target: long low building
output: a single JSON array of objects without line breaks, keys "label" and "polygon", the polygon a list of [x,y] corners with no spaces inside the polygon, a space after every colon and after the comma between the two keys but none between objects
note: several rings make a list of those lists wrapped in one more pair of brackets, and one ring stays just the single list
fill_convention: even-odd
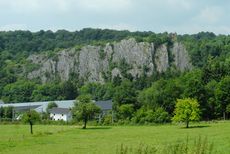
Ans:
[{"label": "long low building", "polygon": [[[26,111],[33,110],[34,110],[40,113],[48,111],[47,110],[48,105],[50,102],[54,102],[57,104],[58,108],[54,110],[55,112],[50,114],[50,118],[53,120],[60,120],[67,121],[71,120],[72,116],[72,114],[65,114],[61,112],[59,113],[57,112],[61,111],[68,110],[74,107],[76,100],[63,100],[61,101],[51,101],[37,102],[33,102],[15,103],[11,103],[5,104],[1,103],[0,106],[1,107],[13,107],[13,119],[17,119],[16,114],[17,113],[22,113]],[[105,101],[94,101],[96,105],[100,107],[102,111],[99,118],[109,111],[112,110],[112,100],[107,100]]]},{"label": "long low building", "polygon": [[[66,108],[68,109],[74,107],[74,104],[76,100],[64,100],[60,101],[52,101],[36,102],[32,102],[16,103],[0,104],[0,107],[7,107],[11,106],[13,107],[15,111],[23,111],[33,109],[39,113],[46,112],[47,107],[50,102],[55,102],[58,106],[58,107],[62,108]],[[107,100],[105,101],[93,101],[97,104],[96,105],[100,107],[102,111],[111,110],[112,110],[112,100]]]}]

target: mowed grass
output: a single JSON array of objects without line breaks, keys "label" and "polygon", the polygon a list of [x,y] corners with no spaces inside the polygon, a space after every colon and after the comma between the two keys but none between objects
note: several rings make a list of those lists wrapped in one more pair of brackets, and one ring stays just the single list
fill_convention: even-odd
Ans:
[{"label": "mowed grass", "polygon": [[230,121],[225,122],[209,123],[202,123],[192,125],[197,127],[186,129],[182,126],[174,125],[142,126],[118,126],[104,127],[100,126],[94,127],[90,126],[88,129],[84,130],[76,126],[63,126],[41,125],[34,125],[34,135],[29,134],[29,125],[0,125],[0,153],[7,154],[7,153],[24,154],[47,154],[51,153],[56,154],[103,154],[116,153],[116,150],[123,144],[130,147],[137,147],[141,144],[160,148],[171,144],[175,144],[181,141],[186,141],[187,137],[192,144],[195,138],[196,139],[200,137],[204,138],[207,137],[209,143],[213,143],[216,151],[215,153],[228,154],[230,153]]}]

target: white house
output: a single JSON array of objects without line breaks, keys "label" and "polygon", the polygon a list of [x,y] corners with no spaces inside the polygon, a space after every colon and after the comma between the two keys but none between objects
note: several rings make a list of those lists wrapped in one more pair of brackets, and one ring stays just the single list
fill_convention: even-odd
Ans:
[{"label": "white house", "polygon": [[72,118],[72,114],[70,109],[66,108],[60,108],[57,107],[53,108],[49,110],[50,116],[51,119],[56,121],[61,120],[66,121],[70,121]]}]

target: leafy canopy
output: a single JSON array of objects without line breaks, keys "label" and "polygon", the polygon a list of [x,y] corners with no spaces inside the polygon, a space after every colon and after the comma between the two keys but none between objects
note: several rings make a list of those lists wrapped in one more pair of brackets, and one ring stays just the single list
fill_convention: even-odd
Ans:
[{"label": "leafy canopy", "polygon": [[178,99],[176,103],[176,106],[174,112],[175,115],[174,116],[172,119],[173,121],[178,122],[186,122],[187,126],[185,127],[188,127],[189,122],[192,121],[198,121],[200,118],[200,113],[199,104],[197,100],[196,99],[186,98],[184,99]]},{"label": "leafy canopy", "polygon": [[29,123],[33,125],[34,123],[35,125],[35,123],[40,121],[40,117],[39,113],[33,110],[29,111],[28,111],[24,113],[22,117],[22,121],[25,123]]},{"label": "leafy canopy", "polygon": [[93,102],[90,95],[86,94],[85,95],[81,95],[78,97],[76,102],[75,103],[75,107],[74,107],[76,118],[79,120],[83,120],[84,124],[83,128],[84,128],[85,130],[87,121],[95,116],[95,114],[100,112],[100,108]]},{"label": "leafy canopy", "polygon": [[49,110],[55,107],[59,107],[58,106],[55,102],[49,102],[47,108],[47,112],[48,114]]}]

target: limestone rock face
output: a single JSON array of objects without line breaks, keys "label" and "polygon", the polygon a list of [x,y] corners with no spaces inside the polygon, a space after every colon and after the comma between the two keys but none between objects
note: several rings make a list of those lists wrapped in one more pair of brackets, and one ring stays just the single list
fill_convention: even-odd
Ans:
[{"label": "limestone rock face", "polygon": [[155,57],[154,56],[157,71],[161,73],[166,71],[169,66],[169,59],[168,55],[167,46],[164,44],[162,45],[156,50]]},{"label": "limestone rock face", "polygon": [[150,75],[156,71],[160,73],[164,72],[170,67],[169,56],[170,54],[173,55],[173,63],[177,69],[183,71],[187,69],[191,69],[192,65],[189,61],[189,56],[185,48],[182,43],[175,42],[171,48],[168,47],[167,44],[163,44],[156,48],[154,47],[154,43],[141,42],[137,42],[132,37],[131,39],[123,40],[119,42],[115,43],[109,43],[104,46],[86,46],[79,50],[74,48],[70,49],[66,49],[58,52],[53,56],[49,56],[46,54],[35,55],[31,55],[28,59],[32,63],[42,66],[28,73],[27,77],[30,79],[39,78],[43,83],[51,81],[58,78],[64,81],[68,80],[73,73],[77,78],[81,78],[89,82],[100,82],[102,83],[109,79],[111,80],[113,77],[118,76],[122,77],[126,74],[130,74],[134,77],[137,77],[143,75],[143,73]]},{"label": "limestone rock face", "polygon": [[174,63],[176,67],[177,68],[182,71],[191,69],[192,67],[191,63],[190,62],[188,53],[185,48],[183,44],[181,43],[175,42],[172,49],[172,53],[174,57]]},{"label": "limestone rock face", "polygon": [[142,73],[145,66],[149,67],[149,72],[146,73],[151,74],[153,73],[154,67],[152,59],[153,59],[154,47],[153,43],[149,44],[144,42],[138,43],[134,40],[136,39],[130,39],[128,40],[122,40],[121,42],[114,45],[114,52],[112,61],[116,63],[117,63],[122,60],[125,60],[127,64],[131,66],[132,70],[131,68],[128,72],[132,74],[132,76],[140,76]]}]

